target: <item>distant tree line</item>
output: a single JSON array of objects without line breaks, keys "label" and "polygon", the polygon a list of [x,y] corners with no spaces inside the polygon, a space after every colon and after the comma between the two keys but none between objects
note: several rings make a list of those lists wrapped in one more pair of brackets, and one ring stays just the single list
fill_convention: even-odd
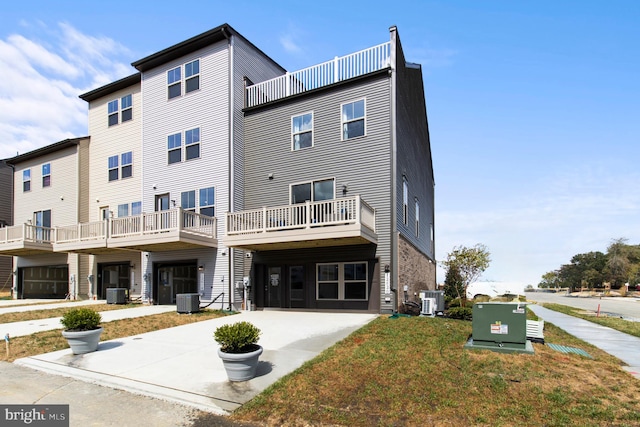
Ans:
[{"label": "distant tree line", "polygon": [[574,255],[569,264],[564,264],[557,270],[551,271],[544,274],[541,281],[538,285],[539,288],[569,288],[573,291],[582,288],[604,288],[606,283],[610,284],[612,289],[618,289],[628,283],[634,286],[640,282],[640,245],[629,245],[624,237],[612,241],[605,253],[597,251]]}]

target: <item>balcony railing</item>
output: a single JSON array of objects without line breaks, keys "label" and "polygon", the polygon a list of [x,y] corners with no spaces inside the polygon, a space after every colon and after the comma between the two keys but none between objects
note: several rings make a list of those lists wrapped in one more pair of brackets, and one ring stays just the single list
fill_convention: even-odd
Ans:
[{"label": "balcony railing", "polygon": [[226,218],[227,222],[226,227],[227,235],[231,236],[236,235],[265,233],[277,231],[354,224],[360,224],[375,232],[375,210],[358,196],[317,202],[307,202],[303,204],[298,204],[263,208],[231,213],[227,213]]},{"label": "balcony railing", "polygon": [[48,227],[36,226],[26,223],[21,225],[9,226],[0,228],[0,244],[6,243],[21,242],[52,243],[53,229]]},{"label": "balcony railing", "polygon": [[106,239],[108,222],[104,220],[93,222],[76,224],[76,225],[56,227],[55,230],[55,243],[64,243],[94,240],[102,240]]},{"label": "balcony railing", "polygon": [[343,57],[336,57],[330,61],[277,77],[273,79],[246,87],[245,107],[252,107],[287,97],[374,72],[389,67],[391,55],[391,43],[387,42]]}]

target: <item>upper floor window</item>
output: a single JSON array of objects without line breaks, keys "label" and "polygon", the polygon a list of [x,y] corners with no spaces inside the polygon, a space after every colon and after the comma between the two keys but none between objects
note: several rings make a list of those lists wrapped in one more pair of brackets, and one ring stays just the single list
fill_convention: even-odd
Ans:
[{"label": "upper floor window", "polygon": [[292,150],[298,150],[304,148],[313,147],[313,114],[312,112],[292,117]]},{"label": "upper floor window", "polygon": [[133,176],[132,175],[132,152],[127,152],[122,154],[121,155],[121,178],[125,178]]},{"label": "upper floor window", "polygon": [[291,203],[294,204],[303,203],[307,201],[315,201],[330,200],[334,199],[335,190],[334,189],[334,179],[329,179],[325,180],[322,180],[310,182],[291,185]]},{"label": "upper floor window", "polygon": [[25,169],[27,170],[23,170],[23,192],[29,192],[31,188],[31,170],[29,169]]},{"label": "upper floor window", "polygon": [[191,191],[182,192],[181,195],[181,206],[183,210],[192,211],[190,212],[195,212],[196,203],[195,198],[195,190],[191,190]]},{"label": "upper floor window", "polygon": [[108,104],[108,126],[112,126],[118,124],[119,120],[118,117],[119,113],[119,109],[118,107],[119,103],[117,99],[116,100],[110,101]]},{"label": "upper floor window", "polygon": [[180,132],[176,134],[168,135],[168,163],[170,164],[174,163],[181,162],[182,158],[182,145],[181,140],[182,136]]},{"label": "upper floor window", "polygon": [[177,67],[167,72],[168,95],[168,99],[173,99],[171,98],[177,97],[181,95],[181,67]]},{"label": "upper floor window", "polygon": [[402,190],[403,204],[403,222],[406,226],[408,223],[408,183],[405,177],[403,177],[403,186]]},{"label": "upper floor window", "polygon": [[417,198],[415,200],[415,233],[416,237],[419,237],[419,221],[420,211],[419,202]]},{"label": "upper floor window", "polygon": [[[189,93],[200,89],[200,64],[198,59],[185,64],[184,65],[184,94]],[[182,95],[183,74],[182,65],[172,69],[167,72],[168,100]]]},{"label": "upper floor window", "polygon": [[142,206],[140,201],[136,201],[138,202],[133,202],[131,205],[131,216],[140,215],[142,211],[141,209],[141,205]]},{"label": "upper floor window", "polygon": [[50,162],[46,164],[42,165],[42,186],[45,187],[49,187],[51,184],[51,167]]},{"label": "upper floor window", "polygon": [[199,65],[199,60],[196,60],[189,63],[185,64],[185,94],[199,89],[199,72],[200,74]]},{"label": "upper floor window", "polygon": [[109,181],[119,180],[119,166],[118,155],[114,155],[116,156],[110,156],[108,159],[108,175]]},{"label": "upper floor window", "polygon": [[207,187],[199,190],[199,207],[200,205],[199,213],[203,215],[214,217],[215,213],[214,187]]},{"label": "upper floor window", "polygon": [[187,130],[185,133],[185,138],[186,160],[188,160],[200,157],[200,128],[194,128],[196,129]]},{"label": "upper floor window", "polygon": [[124,122],[131,120],[132,120],[132,95],[130,94],[121,98],[121,112],[122,116],[121,121]]},{"label": "upper floor window", "polygon": [[342,129],[342,139],[345,140],[365,135],[365,100],[364,99],[356,101],[350,103],[342,104],[342,113],[341,117]]}]

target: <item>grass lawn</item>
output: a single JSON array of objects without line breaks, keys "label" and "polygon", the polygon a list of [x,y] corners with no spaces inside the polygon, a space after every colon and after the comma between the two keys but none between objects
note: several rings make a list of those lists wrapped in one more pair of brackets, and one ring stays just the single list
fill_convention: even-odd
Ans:
[{"label": "grass lawn", "polygon": [[576,317],[584,319],[634,336],[640,337],[640,322],[635,322],[614,317],[596,317],[594,313],[583,309],[552,303],[541,304],[546,308]]},{"label": "grass lawn", "polygon": [[593,356],[593,360],[574,354],[556,352],[541,344],[534,344],[535,355],[504,354],[488,351],[464,350],[463,345],[471,333],[471,322],[448,319],[419,317],[393,319],[380,317],[282,379],[232,414],[231,420],[274,426],[286,425],[299,426],[319,425],[380,426],[424,425],[429,426],[511,426],[528,425],[563,426],[640,426],[640,382],[621,369],[618,360],[546,323],[545,338],[549,342],[582,348]]},{"label": "grass lawn", "polygon": [[[197,313],[189,314],[180,314],[172,312],[102,323],[101,325],[104,329],[100,339],[104,341],[120,338],[205,320],[223,316],[228,313],[218,310],[204,310]],[[60,329],[36,333],[26,336],[11,338],[10,343],[10,354],[7,359],[5,352],[0,353],[3,360],[11,362],[19,358],[61,350],[69,347],[66,340],[61,334],[62,324]],[[62,314],[52,315],[57,309],[52,310],[32,311],[21,313],[11,313],[16,320],[10,321],[19,321],[61,316]],[[121,308],[127,308],[127,305],[105,305],[106,307]],[[90,306],[97,311],[105,311],[101,305]],[[3,318],[10,314],[0,316],[1,323],[9,322]],[[61,311],[68,311],[68,308]]]}]

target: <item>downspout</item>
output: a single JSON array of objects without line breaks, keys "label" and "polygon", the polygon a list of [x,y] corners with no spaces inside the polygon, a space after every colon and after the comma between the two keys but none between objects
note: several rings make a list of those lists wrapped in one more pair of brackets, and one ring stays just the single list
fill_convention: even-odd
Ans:
[{"label": "downspout", "polygon": [[[11,208],[9,220],[11,226],[14,225],[15,196],[15,165],[6,162],[6,160],[2,160],[4,164],[12,169],[11,184]],[[12,271],[13,275],[12,286],[12,291],[11,295],[13,299],[18,299],[17,291],[18,289],[18,276],[17,257],[12,256]]]},{"label": "downspout", "polygon": [[391,257],[391,288],[393,297],[391,302],[393,312],[397,312],[398,304],[397,282],[398,274],[398,242],[397,219],[397,213],[396,209],[397,203],[397,144],[396,125],[397,121],[396,117],[397,113],[396,107],[397,95],[397,71],[396,62],[397,30],[396,26],[391,26],[390,30],[391,50],[390,48],[391,84],[390,92],[391,148],[391,234],[390,239],[391,245],[390,249]]},{"label": "downspout", "polygon": [[[233,94],[234,82],[233,55],[233,37],[226,32],[226,28],[222,27],[222,33],[228,42],[228,65],[229,85],[228,89],[229,107],[228,111],[229,117],[229,127],[228,131],[229,137],[228,148],[229,152],[228,159],[228,169],[229,173],[228,182],[228,212],[233,212],[234,206],[234,160],[234,93]],[[232,310],[232,295],[234,279],[233,262],[234,256],[234,252],[232,248],[228,248],[228,301],[229,303],[228,310]]]}]

